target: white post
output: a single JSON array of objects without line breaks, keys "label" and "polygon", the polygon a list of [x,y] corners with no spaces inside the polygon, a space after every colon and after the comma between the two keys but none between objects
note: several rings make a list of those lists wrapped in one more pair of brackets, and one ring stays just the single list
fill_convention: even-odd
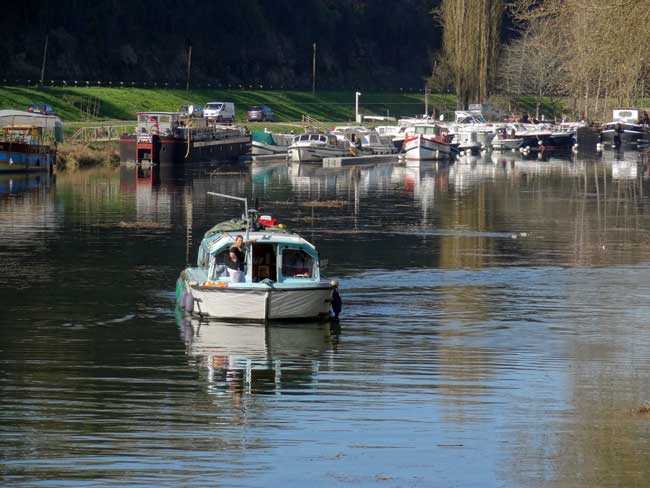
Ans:
[{"label": "white post", "polygon": [[355,91],[355,117],[356,123],[361,123],[361,120],[359,112],[359,98],[362,94],[362,93],[357,91],[356,93]]}]

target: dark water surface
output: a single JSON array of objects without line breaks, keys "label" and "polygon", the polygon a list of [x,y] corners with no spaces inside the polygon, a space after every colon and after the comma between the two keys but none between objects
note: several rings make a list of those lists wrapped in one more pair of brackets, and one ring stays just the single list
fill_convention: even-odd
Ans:
[{"label": "dark water surface", "polygon": [[[0,181],[0,485],[22,487],[123,486],[177,487],[226,486],[548,487],[646,486],[650,477],[650,416],[638,410],[650,397],[650,185],[646,163],[637,153],[526,161],[512,154],[463,159],[451,165],[387,166],[329,171],[304,165],[264,165],[212,174],[205,167],[188,174],[163,173],[138,179],[133,168],[61,174],[55,179]],[[187,260],[194,261],[201,234],[214,223],[240,214],[237,204],[205,195],[208,190],[258,198],[260,207],[313,241],[329,264],[325,274],[340,281],[344,306],[340,329],[321,324],[233,325],[192,321],[174,311],[174,284]]]}]

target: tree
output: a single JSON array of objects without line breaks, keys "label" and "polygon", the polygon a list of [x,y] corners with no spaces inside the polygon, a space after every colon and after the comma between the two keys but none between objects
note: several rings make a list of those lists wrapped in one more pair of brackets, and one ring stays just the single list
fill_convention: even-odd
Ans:
[{"label": "tree", "polygon": [[498,52],[503,10],[503,0],[443,0],[441,7],[437,14],[443,26],[443,55],[454,76],[458,104],[462,109],[470,102],[484,102],[489,95],[495,72],[495,66]]}]

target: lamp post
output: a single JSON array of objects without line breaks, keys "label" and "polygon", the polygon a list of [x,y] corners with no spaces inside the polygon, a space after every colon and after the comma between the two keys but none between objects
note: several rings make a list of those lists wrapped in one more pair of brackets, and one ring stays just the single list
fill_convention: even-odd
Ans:
[{"label": "lamp post", "polygon": [[356,93],[355,91],[355,117],[356,123],[361,123],[361,121],[359,111],[359,98],[362,94],[362,93],[357,91]]}]

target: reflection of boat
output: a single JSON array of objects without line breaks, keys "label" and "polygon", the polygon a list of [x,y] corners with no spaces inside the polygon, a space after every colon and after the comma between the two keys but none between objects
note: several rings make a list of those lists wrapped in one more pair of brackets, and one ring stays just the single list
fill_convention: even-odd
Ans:
[{"label": "reflection of boat", "polygon": [[125,162],[148,163],[156,165],[180,165],[197,162],[220,162],[233,161],[250,151],[251,136],[247,131],[239,128],[219,125],[212,125],[204,118],[177,112],[144,112],[138,114],[136,133],[122,135],[120,139],[120,161]]},{"label": "reflection of boat", "polygon": [[7,173],[5,174],[0,174],[0,194],[12,194],[32,190],[39,187],[48,187],[54,180],[54,175],[43,175],[38,173],[20,174]]},{"label": "reflection of boat", "polygon": [[333,334],[328,324],[311,323],[262,325],[253,323],[231,324],[215,321],[204,321],[181,314],[177,314],[177,321],[189,355],[196,357],[207,370],[211,382],[235,386],[245,384],[258,390],[267,387],[274,388],[309,381],[319,368],[318,360],[322,354],[332,347]]},{"label": "reflection of boat", "polygon": [[635,179],[638,174],[638,168],[639,164],[635,161],[614,161],[611,166],[612,168],[612,179],[616,180],[629,179]]},{"label": "reflection of boat", "polygon": [[[335,308],[336,316],[341,308],[331,307],[338,296],[336,282],[321,280],[319,255],[314,245],[310,243],[297,234],[289,232],[269,217],[258,217],[255,210],[247,211],[243,217],[218,224],[206,233],[198,252],[197,266],[185,269],[178,280],[176,292],[177,303],[188,312],[216,318],[257,320],[302,319],[329,318],[330,308]],[[246,232],[245,252],[242,263],[232,261],[230,252],[238,235]]]},{"label": "reflection of boat", "polygon": [[55,164],[57,142],[63,142],[63,125],[60,119],[56,116],[12,110],[0,110],[0,172],[52,172]]}]

